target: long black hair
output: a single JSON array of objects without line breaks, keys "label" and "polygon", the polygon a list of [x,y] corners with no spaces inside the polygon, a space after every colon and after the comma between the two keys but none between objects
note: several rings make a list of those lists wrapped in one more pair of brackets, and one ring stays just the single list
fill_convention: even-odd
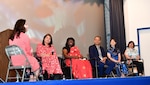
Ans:
[{"label": "long black hair", "polygon": [[[74,46],[75,46],[75,39],[72,37],[68,37],[70,38],[67,38],[65,46],[63,49],[67,49],[68,53],[70,52],[70,48]],[[70,47],[68,43],[70,39],[71,40],[73,41],[73,45]]]},{"label": "long black hair", "polygon": [[53,43],[51,34],[46,34],[43,38],[42,45],[45,45],[45,42],[44,41],[47,36],[50,36],[50,43],[47,44],[50,46],[50,48]]},{"label": "long black hair", "polygon": [[19,37],[21,32],[25,33],[26,32],[26,28],[24,26],[26,22],[26,20],[24,19],[21,19],[17,20],[17,21],[15,25],[12,33],[9,39],[13,40],[16,34],[17,34],[17,37]]}]

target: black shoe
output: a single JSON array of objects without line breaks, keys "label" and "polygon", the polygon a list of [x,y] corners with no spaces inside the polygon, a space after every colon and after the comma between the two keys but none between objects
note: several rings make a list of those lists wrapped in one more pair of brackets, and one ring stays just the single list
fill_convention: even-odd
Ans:
[{"label": "black shoe", "polygon": [[48,74],[46,70],[43,75],[44,80],[48,80]]},{"label": "black shoe", "polygon": [[54,77],[53,75],[54,80],[61,80],[62,78],[62,74],[54,74]]},{"label": "black shoe", "polygon": [[49,80],[54,80],[54,75],[52,74],[50,74]]}]

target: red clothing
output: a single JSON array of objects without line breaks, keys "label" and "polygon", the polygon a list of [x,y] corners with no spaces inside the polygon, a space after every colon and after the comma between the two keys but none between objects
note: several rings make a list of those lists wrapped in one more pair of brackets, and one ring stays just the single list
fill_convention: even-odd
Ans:
[{"label": "red clothing", "polygon": [[[88,60],[78,59],[72,59],[72,72],[75,78],[79,79],[86,78],[92,78],[92,68],[90,62]],[[78,47],[75,46],[70,49],[70,53],[67,54],[70,56],[78,56],[80,59],[81,55],[80,52],[78,48]],[[70,66],[70,59],[66,59],[66,65],[69,66]]]},{"label": "red clothing", "polygon": [[46,57],[48,56],[42,57],[42,70],[45,71],[45,69],[48,73],[49,74],[63,74],[61,69],[60,64],[58,60],[58,58],[56,54],[55,48],[53,46],[49,47],[45,46],[41,44],[38,44],[37,48],[36,52],[37,50],[37,55],[39,56],[44,53],[45,54],[50,54],[50,56]]},{"label": "red clothing", "polygon": [[78,56],[80,59],[81,55],[80,52],[78,48],[78,47],[75,46],[70,48],[70,53],[67,55],[72,56]]},{"label": "red clothing", "polygon": [[[23,50],[27,57],[31,66],[33,72],[34,71],[35,71],[39,69],[39,64],[37,60],[32,56],[30,43],[30,39],[29,38],[25,33],[21,32],[19,37],[17,37],[15,36],[13,41],[9,39],[9,45],[17,45],[18,46]],[[12,64],[15,66],[21,66],[25,64],[26,63],[24,63],[26,59],[24,58],[26,57],[21,57],[21,55],[17,56],[11,58],[12,60]]]}]

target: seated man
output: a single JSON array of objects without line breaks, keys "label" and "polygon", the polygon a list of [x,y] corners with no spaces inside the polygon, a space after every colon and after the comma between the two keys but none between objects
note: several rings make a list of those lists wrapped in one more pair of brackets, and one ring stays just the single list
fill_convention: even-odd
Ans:
[{"label": "seated man", "polygon": [[[110,66],[112,66],[107,63],[107,57],[105,56],[107,56],[106,52],[102,46],[100,45],[101,43],[101,37],[100,36],[96,36],[94,39],[94,45],[91,45],[89,48],[89,53],[90,61],[92,65],[92,67],[95,67],[95,63],[97,60],[98,69],[98,73],[100,77],[104,76],[105,75],[109,75],[110,73],[104,71],[104,65],[108,64],[107,65]],[[107,67],[106,70],[108,69]]]},{"label": "seated man", "polygon": [[92,66],[93,67],[95,67],[95,63],[97,60],[98,68],[99,76],[103,76],[104,74],[104,66],[106,62],[107,56],[106,58],[106,53],[103,47],[101,45],[100,47],[101,41],[101,37],[100,36],[96,36],[94,39],[94,45],[91,45],[89,48],[89,55]]}]

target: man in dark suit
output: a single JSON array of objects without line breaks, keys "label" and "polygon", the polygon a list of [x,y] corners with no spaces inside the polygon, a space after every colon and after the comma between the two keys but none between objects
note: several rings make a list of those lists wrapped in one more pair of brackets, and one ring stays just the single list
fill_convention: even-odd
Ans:
[{"label": "man in dark suit", "polygon": [[102,75],[103,77],[105,73],[105,75],[110,75],[108,74],[104,71],[104,65],[107,64],[107,54],[103,47],[99,45],[101,44],[101,37],[100,36],[96,36],[94,39],[94,45],[91,45],[89,48],[89,55],[91,64],[93,68],[97,68],[95,67],[95,63],[97,60],[98,69],[98,73],[101,78]]}]

